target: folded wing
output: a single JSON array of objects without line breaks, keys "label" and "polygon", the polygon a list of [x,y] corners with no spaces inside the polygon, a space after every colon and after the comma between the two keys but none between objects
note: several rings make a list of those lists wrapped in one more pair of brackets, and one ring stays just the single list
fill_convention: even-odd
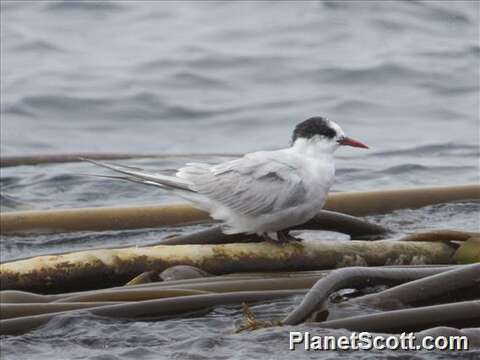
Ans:
[{"label": "folded wing", "polygon": [[136,168],[84,159],[94,164],[124,175],[119,177],[105,176],[109,178],[125,180],[155,186],[172,191],[188,199],[200,204],[205,210],[213,210],[219,206],[226,208],[235,213],[247,216],[258,216],[284,210],[305,203],[307,194],[303,182],[296,169],[291,166],[275,159],[262,156],[249,156],[226,162],[215,166],[201,163],[191,163],[180,169],[175,176],[171,176]]},{"label": "folded wing", "polygon": [[214,166],[202,164],[188,164],[177,173],[177,177],[184,179],[191,183],[191,189],[213,201],[224,206],[237,213],[248,216],[257,216],[268,213],[272,213],[302,204],[306,199],[306,192],[303,182],[295,168],[270,158],[246,157]]}]

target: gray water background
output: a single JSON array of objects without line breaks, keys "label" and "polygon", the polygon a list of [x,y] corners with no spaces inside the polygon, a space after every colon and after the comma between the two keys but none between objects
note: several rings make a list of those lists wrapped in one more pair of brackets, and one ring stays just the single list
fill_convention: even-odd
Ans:
[{"label": "gray water background", "polygon": [[[348,135],[363,141],[372,148],[367,151],[351,148],[338,150],[335,191],[365,190],[425,185],[450,185],[479,182],[479,3],[458,1],[202,2],[141,2],[1,1],[1,156],[69,152],[239,153],[288,146],[294,124],[314,115],[323,115],[339,123]],[[220,359],[289,358],[286,329],[271,330],[245,335],[231,335],[241,316],[240,307],[219,307],[207,316],[161,322],[123,322],[82,316],[60,317],[28,335],[2,338],[2,359],[122,359],[139,358]],[[2,211],[97,206],[167,203],[180,200],[153,188],[76,175],[100,171],[86,163],[1,168]],[[173,233],[196,230],[192,227],[113,232],[3,236],[0,246],[2,261],[23,256],[106,245],[145,244]],[[478,202],[440,205],[368,218],[403,233],[426,228],[451,228],[480,230]],[[280,317],[300,301],[299,297],[255,306],[254,311],[267,318]],[[297,351],[295,358],[376,358],[379,353],[309,353]],[[190,158],[163,160],[129,160],[122,163],[154,168],[176,168]],[[415,356],[439,359],[455,355],[425,352]],[[224,157],[204,156],[205,162],[223,161]],[[389,352],[391,359],[406,356]]]}]

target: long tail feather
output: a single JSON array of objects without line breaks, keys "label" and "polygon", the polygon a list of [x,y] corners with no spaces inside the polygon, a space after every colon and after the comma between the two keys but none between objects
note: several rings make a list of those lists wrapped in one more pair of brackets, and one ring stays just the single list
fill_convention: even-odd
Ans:
[{"label": "long tail feather", "polygon": [[102,175],[96,174],[80,173],[79,175],[96,177],[101,178],[109,179],[118,180],[137,183],[154,186],[166,190],[172,190],[171,188],[158,183],[133,177],[126,176],[122,176]]},{"label": "long tail feather", "polygon": [[126,175],[126,177],[109,177],[113,178],[161,187],[165,189],[186,191],[190,192],[194,192],[190,187],[190,183],[186,180],[171,176],[154,173],[150,173],[142,169],[96,161],[91,159],[81,158],[81,160],[86,161],[98,166]]}]

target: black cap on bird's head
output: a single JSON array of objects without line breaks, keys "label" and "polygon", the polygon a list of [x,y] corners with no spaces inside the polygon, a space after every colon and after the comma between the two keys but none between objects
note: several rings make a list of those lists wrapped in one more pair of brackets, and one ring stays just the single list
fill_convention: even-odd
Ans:
[{"label": "black cap on bird's head", "polygon": [[337,135],[336,130],[331,127],[330,121],[322,117],[312,117],[298,124],[295,128],[293,134],[292,143],[298,138],[304,138],[309,139],[316,135],[324,136],[329,139],[333,139]]},{"label": "black cap on bird's head", "polygon": [[368,148],[368,146],[356,140],[346,137],[339,125],[334,122],[323,117],[312,117],[298,124],[293,131],[292,144],[298,139],[304,139],[308,140],[316,137],[335,144],[338,145],[345,145],[363,148]]}]

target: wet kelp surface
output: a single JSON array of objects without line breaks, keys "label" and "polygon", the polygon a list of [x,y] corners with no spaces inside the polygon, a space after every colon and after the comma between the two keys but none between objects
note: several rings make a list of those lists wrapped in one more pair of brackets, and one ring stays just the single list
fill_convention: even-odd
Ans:
[{"label": "wet kelp surface", "polygon": [[[280,346],[278,342],[284,341],[285,352],[288,340],[285,336],[287,333],[287,327],[281,326],[283,330],[275,329],[256,330],[251,334],[258,334],[257,336],[240,334],[233,335],[238,330],[239,326],[241,328],[244,322],[244,317],[238,318],[238,313],[242,311],[240,305],[225,306],[217,305],[210,311],[200,310],[200,317],[197,313],[180,316],[180,319],[169,316],[167,318],[153,319],[149,315],[145,319],[137,318],[136,320],[128,319],[127,326],[129,327],[133,326],[132,323],[137,323],[141,327],[145,326],[149,329],[157,325],[152,325],[151,322],[162,323],[172,331],[177,331],[177,328],[172,328],[172,326],[178,326],[178,331],[182,331],[184,325],[192,331],[187,334],[195,337],[196,330],[195,327],[196,321],[203,321],[208,323],[216,329],[208,334],[216,334],[212,337],[201,334],[201,339],[198,339],[199,343],[191,339],[185,342],[184,340],[179,342],[185,346],[185,344],[192,344],[192,346],[199,346],[207,352],[215,348],[215,352],[221,354],[223,352],[230,355],[225,355],[225,359],[231,357],[230,348],[223,348],[223,346],[231,346],[233,349],[241,344],[245,345],[244,341],[253,341],[252,348],[247,351],[246,356],[249,356],[249,351],[254,351],[259,344],[262,344],[262,339],[265,338]],[[31,341],[35,342],[35,340],[27,340],[30,339],[35,339],[38,330],[35,330],[35,327],[40,326],[40,330],[46,328],[48,330],[53,322],[54,323],[68,319],[74,322],[81,321],[76,325],[81,326],[86,321],[99,321],[103,326],[107,326],[112,322],[104,320],[104,316],[110,317],[111,315],[118,316],[118,309],[113,308],[109,315],[106,315],[110,312],[106,312],[101,308],[97,311],[93,311],[93,314],[82,313],[81,315],[73,313],[54,316],[47,315],[48,321],[42,321],[32,329],[28,328],[27,333],[17,336],[11,336],[3,337],[2,341],[9,345],[20,344],[24,341],[30,342]],[[260,294],[259,298],[257,294],[255,297],[246,297],[242,300],[237,299],[232,303],[236,304],[244,300],[250,304],[255,298],[252,309],[257,317],[269,321],[281,319],[299,305],[299,295],[287,294],[281,296],[275,295],[276,299],[275,301],[269,300],[258,305],[256,305],[258,300],[262,300],[261,296],[265,296]],[[356,314],[365,316],[369,314],[379,312],[378,308],[363,304],[359,306],[358,303],[352,303],[352,305],[343,305],[339,310],[338,314],[336,315],[338,305],[332,304],[334,305],[329,306],[329,321],[335,323],[335,317],[350,317]],[[125,348],[119,351],[120,358],[123,356],[128,356],[139,351],[139,354],[145,352],[145,357],[158,355],[155,349],[164,349],[161,351],[168,351],[173,346],[170,342],[167,346],[163,341],[156,342],[152,342],[156,345],[151,346],[149,340],[141,345],[137,344],[134,349],[125,350]],[[395,223],[393,219],[397,219],[396,226],[393,226],[395,236],[398,236],[402,233],[397,229],[401,227],[403,232],[411,232],[416,228],[407,226],[408,222],[406,221],[400,224],[398,220],[402,213],[403,212],[398,211],[392,214],[378,215],[369,219],[373,222],[382,223],[381,219],[389,218],[392,219],[390,225]],[[315,231],[304,233],[304,237],[323,236],[333,241],[346,236],[336,233],[321,232]],[[140,313],[131,306],[131,310],[130,311],[126,308],[123,315],[118,319],[119,323],[123,325],[126,322],[122,318],[134,316],[139,316],[134,314],[140,314],[146,310],[141,310]],[[442,204],[435,213],[444,215],[440,209],[452,209],[450,208],[456,209],[455,206],[465,206],[466,204],[471,206],[477,203],[473,202],[466,202],[468,203],[452,204]],[[211,314],[217,314],[218,309],[225,309],[230,315],[225,318],[218,319],[214,316],[212,321]],[[337,333],[337,330],[327,329],[329,330],[322,330],[315,325],[311,325],[312,327],[311,331],[316,334],[320,334],[326,331],[330,334]],[[183,348],[177,353],[176,351],[174,356],[194,356],[198,355],[198,351],[195,352],[196,355],[190,354]],[[231,287],[236,281],[234,278],[227,280],[226,288]],[[420,212],[421,211],[429,211],[429,207],[416,210],[409,210],[406,212],[412,214],[412,211]],[[26,343],[19,347],[28,352],[28,346],[25,348]],[[476,324],[463,321],[463,322],[467,326],[472,326]],[[197,225],[192,228],[198,229],[207,225]],[[75,341],[73,344],[67,345],[75,347],[80,345]],[[223,303],[216,300],[207,307],[210,307],[216,303]],[[114,327],[110,330],[115,331],[118,325],[119,324],[115,323]],[[410,240],[405,242],[405,244],[416,244]],[[473,293],[473,299],[478,298],[478,294]],[[177,285],[181,288],[185,288],[189,286],[185,285]],[[282,304],[289,304],[289,308],[284,308]],[[104,338],[106,344],[109,342],[109,337]],[[221,327],[215,322],[219,320],[222,325]],[[299,326],[308,328],[309,325],[301,325]],[[451,253],[453,254],[455,248],[451,248]],[[448,248],[448,245],[437,243],[438,245],[447,246]],[[204,295],[200,294],[197,296],[210,296],[207,294]],[[468,317],[471,321],[476,321],[475,319]],[[431,221],[431,216],[429,216],[427,221]],[[421,224],[417,215],[416,220]],[[166,282],[164,286],[168,287],[168,282]],[[472,310],[468,310],[474,313],[475,308]],[[38,343],[37,346],[43,346],[42,344]],[[29,237],[35,236],[31,234],[27,236]],[[203,291],[209,288],[201,288]],[[111,299],[105,298],[103,299],[108,301]],[[5,324],[5,330],[9,326]],[[61,342],[65,345],[65,339]],[[87,346],[89,345],[83,344],[79,346]],[[456,299],[456,301],[461,300],[466,300],[464,299]],[[221,329],[221,336],[219,333],[219,329]],[[306,241],[313,241],[311,238]],[[148,288],[149,284],[144,284]],[[103,315],[99,319],[98,315]],[[227,321],[229,326],[225,326]],[[475,230],[473,227],[469,230]],[[144,350],[139,350],[138,348],[142,348]],[[308,356],[308,353],[303,353],[307,356]],[[220,354],[219,359],[223,357]],[[127,355],[123,354],[124,350]],[[181,245],[185,247],[189,245]],[[196,246],[203,246],[201,245],[193,245]],[[195,308],[190,309],[195,311]],[[69,328],[65,326],[64,329]],[[47,340],[47,347],[49,346]],[[470,214],[471,217],[474,214]],[[187,229],[192,227],[186,227]],[[11,237],[15,239],[15,236]],[[375,285],[373,282],[371,285]],[[66,337],[68,339],[70,335]],[[149,349],[146,352],[145,349]],[[144,322],[150,320],[146,323]],[[141,341],[140,338],[137,339]]]},{"label": "wet kelp surface", "polygon": [[[30,353],[40,358],[62,357],[77,352],[79,357],[102,358],[107,355],[118,359],[136,356],[147,358],[159,356],[189,358],[210,358],[213,352],[218,359],[238,356],[247,358],[263,358],[274,353],[277,358],[288,357],[288,330],[304,329],[318,335],[327,334],[341,335],[349,333],[341,330],[323,329],[315,325],[303,324],[262,329],[249,332],[235,333],[244,323],[245,318],[238,300],[235,305],[222,305],[190,314],[158,319],[110,319],[86,312],[63,314],[51,317],[39,327],[20,335],[2,336],[2,346],[13,359]],[[82,250],[95,247],[138,246],[158,243],[158,239],[207,229],[214,224],[199,224],[195,225],[145,229],[97,232],[79,232],[43,234],[3,234],[2,245],[2,261],[54,252]],[[465,201],[428,206],[413,210],[405,209],[386,214],[368,216],[364,219],[387,228],[391,231],[387,236],[396,239],[415,232],[448,228],[466,230],[473,232],[478,231],[478,220],[479,204],[475,201]],[[281,319],[301,303],[302,296],[293,294],[271,300],[257,302],[247,301],[257,319],[268,321]],[[379,308],[353,303],[347,307],[333,304],[329,307],[329,319],[355,315],[365,315],[379,313]],[[309,230],[298,230],[298,235],[310,242],[320,238],[324,241],[348,240],[348,236],[340,233]],[[415,355],[441,359],[452,354],[441,353],[415,353]],[[296,351],[297,356],[308,358],[313,356],[299,347]],[[364,354],[349,351],[349,358],[363,358]],[[329,356],[327,352],[313,355]],[[391,353],[392,357],[401,356],[397,353]],[[474,293],[472,299],[479,298]],[[470,352],[475,355],[477,349]],[[374,352],[367,355],[374,356]]]}]

